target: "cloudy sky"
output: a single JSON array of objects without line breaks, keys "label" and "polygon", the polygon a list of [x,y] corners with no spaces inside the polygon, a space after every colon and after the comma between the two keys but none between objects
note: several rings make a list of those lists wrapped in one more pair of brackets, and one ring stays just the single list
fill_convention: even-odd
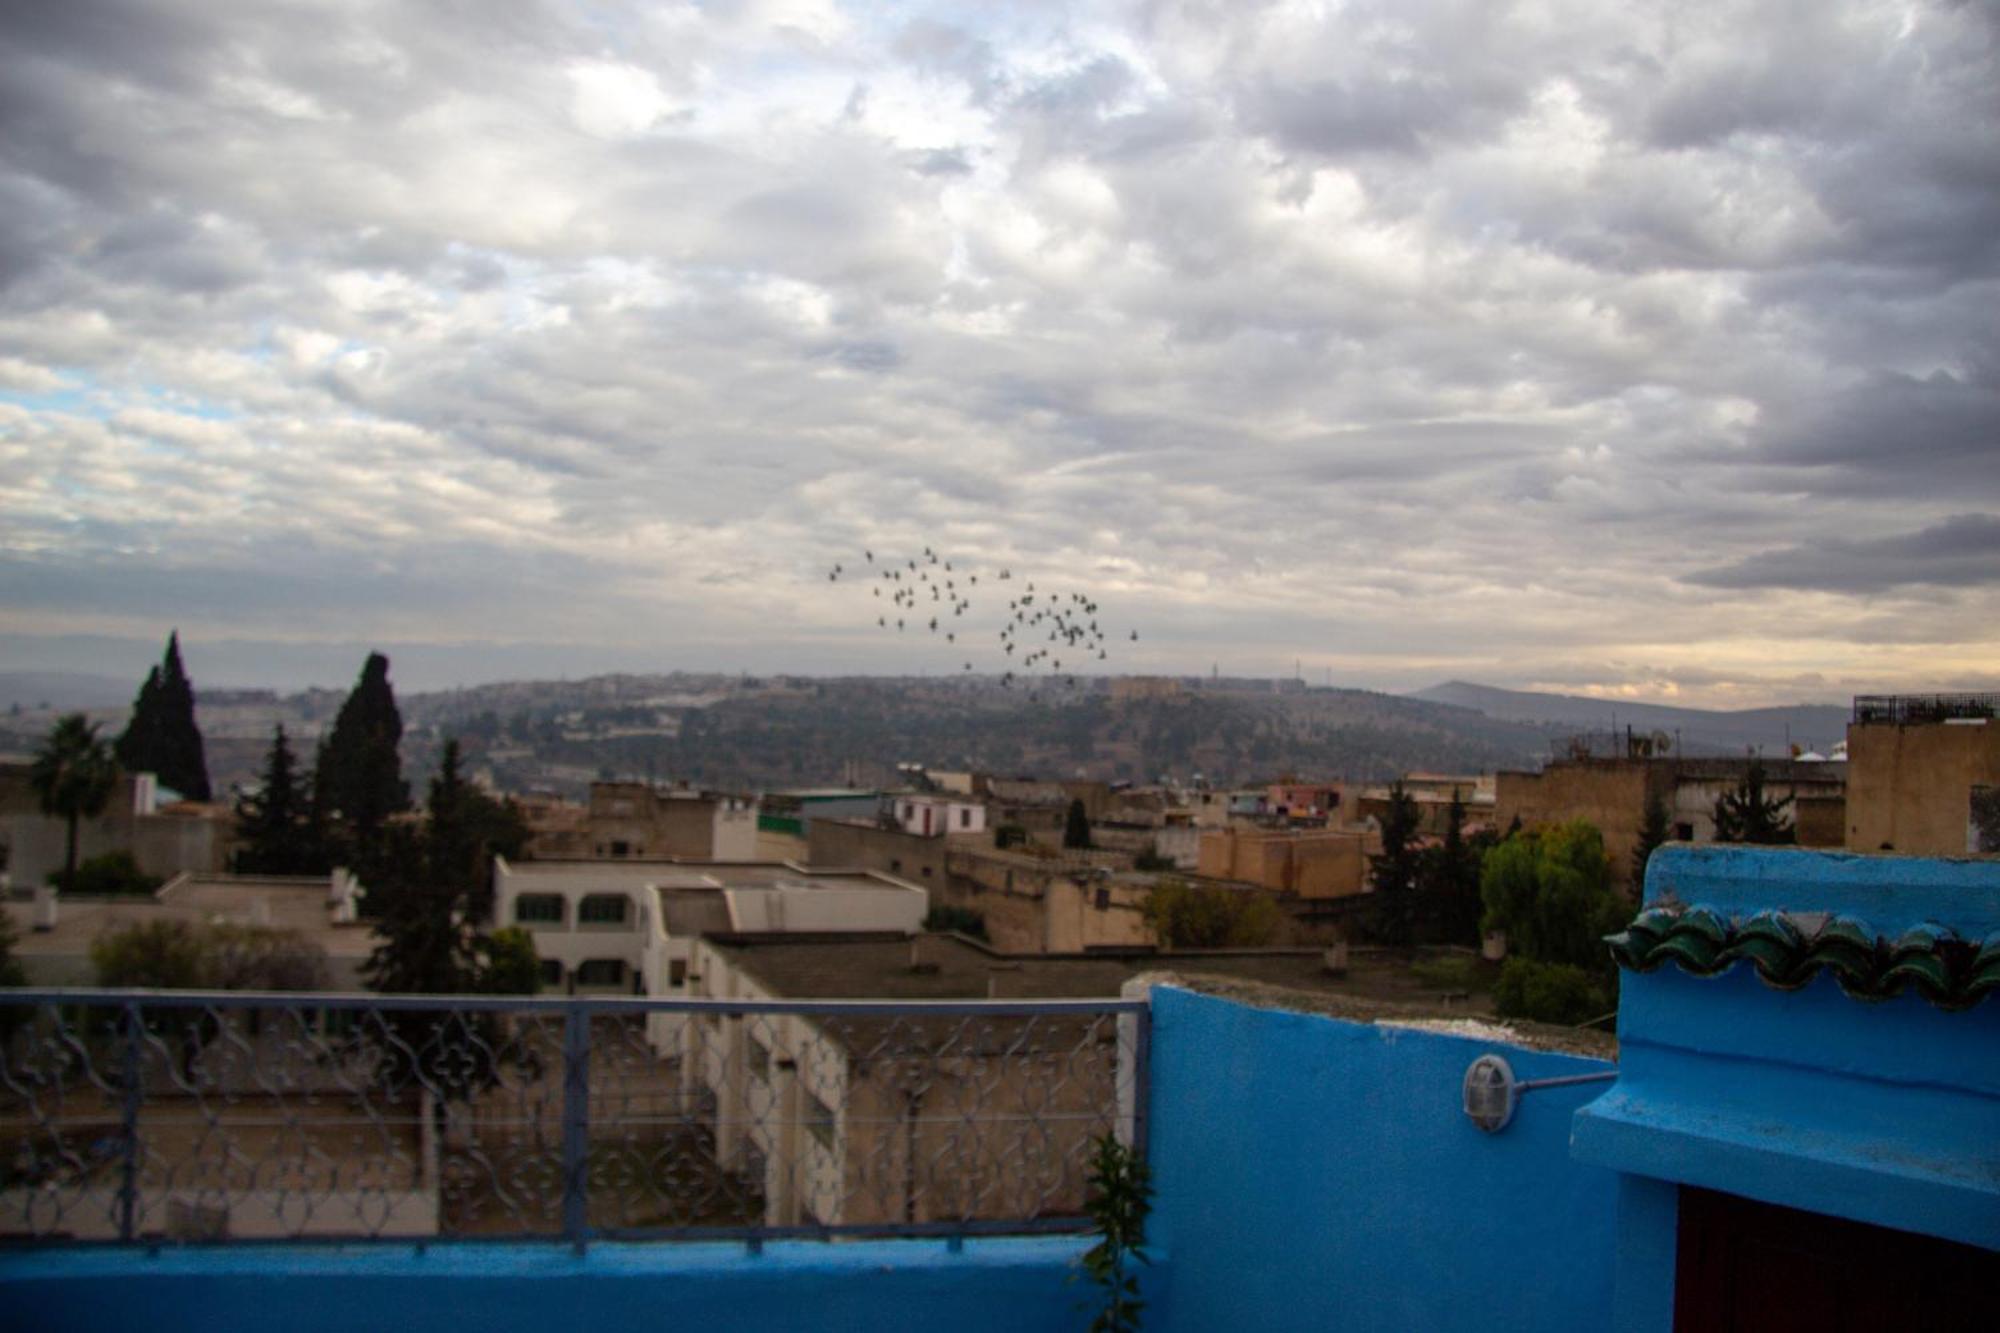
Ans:
[{"label": "cloudy sky", "polygon": [[404,687],[609,669],[953,670],[958,651],[878,630],[864,589],[824,578],[832,563],[933,547],[973,567],[1093,590],[1109,619],[1145,630],[1109,668],[1307,675],[1400,690],[1448,678],[1739,707],[1871,688],[2000,687],[2000,24],[1990,2],[1615,3],[1609,0],[944,5],[783,0],[706,3],[8,2],[0,10],[0,666],[136,673],[178,624],[198,683],[346,683],[369,645],[391,651]]}]

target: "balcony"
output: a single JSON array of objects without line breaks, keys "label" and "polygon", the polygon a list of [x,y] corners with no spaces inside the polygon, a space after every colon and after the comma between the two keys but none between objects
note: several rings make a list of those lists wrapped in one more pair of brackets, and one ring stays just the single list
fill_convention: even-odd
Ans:
[{"label": "balcony", "polygon": [[[1616,1064],[1586,1036],[1475,1023],[1190,976],[1150,978],[1117,1001],[900,1003],[11,994],[0,1130],[10,1165],[0,1197],[0,1301],[18,1326],[285,1329],[442,1326],[497,1330],[689,1324],[736,1328],[1027,1330],[1087,1327],[1092,1288],[1080,1281],[1084,1150],[1103,1132],[1144,1144],[1155,1174],[1146,1329],[1668,1329],[1693,1300],[1768,1299],[1797,1315],[1856,1296],[1922,1327],[1983,1327],[2000,1237],[2000,864],[1670,847],[1649,872],[1646,913],[1617,945],[1625,984]],[[1699,1263],[1742,1218],[1896,1260],[1831,1264],[1737,1275]],[[1494,1055],[1509,1067],[1506,1123],[1467,1114],[1469,1067]]]}]

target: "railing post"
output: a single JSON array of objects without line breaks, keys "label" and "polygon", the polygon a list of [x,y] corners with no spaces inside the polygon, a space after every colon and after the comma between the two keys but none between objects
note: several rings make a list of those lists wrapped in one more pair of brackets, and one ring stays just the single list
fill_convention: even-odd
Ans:
[{"label": "railing post", "polygon": [[563,1135],[562,1143],[563,1227],[564,1235],[581,1254],[587,1238],[588,1175],[590,1012],[573,1001],[566,1010],[563,1042],[564,1074]]},{"label": "railing post", "polygon": [[1148,1108],[1150,1097],[1150,1033],[1152,1018],[1151,996],[1148,990],[1146,1007],[1134,1014],[1133,1068],[1134,1100],[1132,1149],[1143,1160],[1148,1144]]},{"label": "railing post", "polygon": [[128,1001],[124,1007],[126,1034],[123,1063],[122,1147],[121,1180],[119,1195],[119,1233],[121,1242],[129,1243],[135,1239],[136,1222],[138,1148],[138,1119],[141,1102],[141,1015],[137,1003]]}]

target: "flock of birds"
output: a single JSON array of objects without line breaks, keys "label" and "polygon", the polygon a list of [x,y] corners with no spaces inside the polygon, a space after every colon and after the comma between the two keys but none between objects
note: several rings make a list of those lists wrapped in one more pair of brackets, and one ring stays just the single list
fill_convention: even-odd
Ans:
[{"label": "flock of birds", "polygon": [[[1039,590],[1034,582],[1024,580],[1020,590],[995,591],[998,584],[1014,582],[1011,571],[1003,568],[991,577],[981,599],[1006,597],[1007,615],[997,629],[1002,688],[1026,690],[1030,702],[1054,685],[1076,686],[1076,670],[1088,662],[1108,662],[1112,633],[1101,623],[1099,602],[1083,593]],[[878,610],[877,627],[901,633],[920,630],[956,646],[964,639],[969,653],[976,634],[981,638],[992,629],[978,630],[965,616],[974,609],[973,592],[981,577],[925,546],[921,558],[878,561],[873,550],[864,550],[864,569],[874,599],[891,604]],[[827,574],[830,584],[853,579],[844,565],[837,562]],[[976,669],[969,656],[962,667],[968,673]],[[1127,641],[1138,642],[1139,632],[1130,629]]]}]

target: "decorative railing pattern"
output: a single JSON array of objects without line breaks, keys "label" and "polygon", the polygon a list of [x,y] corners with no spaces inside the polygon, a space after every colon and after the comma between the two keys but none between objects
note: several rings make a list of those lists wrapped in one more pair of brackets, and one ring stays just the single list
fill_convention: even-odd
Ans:
[{"label": "decorative railing pattern", "polygon": [[355,1239],[742,1237],[993,1233],[1085,1229],[1084,1190],[1092,1140],[1108,1131],[1142,1142],[1147,1011],[1143,1001],[792,1002],[69,991],[0,991],[0,1237],[16,1241],[140,1242],[318,1238]]},{"label": "decorative railing pattern", "polygon": [[1684,906],[1663,904],[1641,911],[1626,930],[1606,938],[1616,962],[1630,970],[1647,973],[1670,961],[1696,976],[1715,976],[1744,960],[1753,964],[1763,982],[1782,990],[1800,989],[1822,970],[1831,973],[1848,996],[1869,1001],[1886,1000],[1911,987],[1942,1009],[1966,1010],[2000,987],[2000,930],[1975,943],[1933,923],[1915,926],[1890,939],[1852,916],[1765,910],[1738,922],[1705,905]]}]

